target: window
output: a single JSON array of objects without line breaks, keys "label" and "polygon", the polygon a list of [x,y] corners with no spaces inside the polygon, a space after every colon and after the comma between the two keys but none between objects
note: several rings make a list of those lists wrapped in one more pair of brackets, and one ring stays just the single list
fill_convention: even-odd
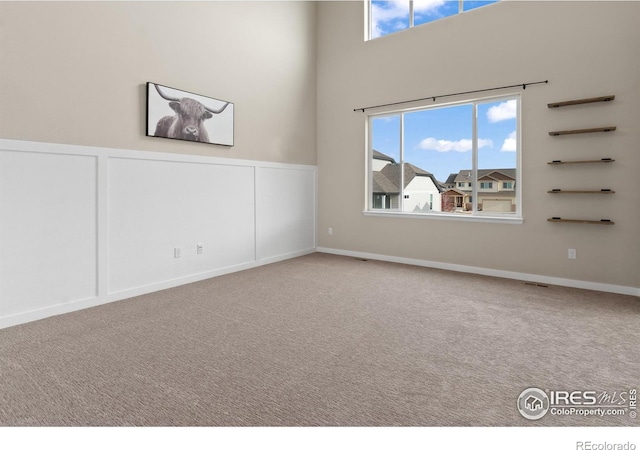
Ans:
[{"label": "window", "polygon": [[373,114],[368,117],[369,137],[369,200],[368,211],[407,214],[418,214],[445,217],[472,217],[521,218],[520,195],[518,188],[520,152],[518,136],[520,96],[516,95],[404,110],[395,113]]},{"label": "window", "polygon": [[494,3],[500,0],[487,1],[443,0],[364,0],[368,8],[369,28],[368,39],[372,39],[402,30],[434,21],[446,17],[454,15]]}]

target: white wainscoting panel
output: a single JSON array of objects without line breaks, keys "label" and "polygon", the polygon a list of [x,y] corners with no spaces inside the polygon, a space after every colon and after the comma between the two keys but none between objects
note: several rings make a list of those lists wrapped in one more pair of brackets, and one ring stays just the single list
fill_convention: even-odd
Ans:
[{"label": "white wainscoting panel", "polygon": [[[249,263],[255,261],[254,167],[111,158],[109,164],[109,293],[116,292],[217,269]],[[180,248],[181,256],[174,258],[174,248]],[[203,253],[197,254],[197,244],[203,244]]]},{"label": "white wainscoting panel", "polygon": [[93,156],[0,151],[0,317],[12,315],[93,297],[97,296],[97,215],[96,192],[97,158]]},{"label": "white wainscoting panel", "polygon": [[277,259],[284,255],[294,254],[302,250],[310,250],[315,249],[315,239],[316,209],[315,202],[316,182],[314,174],[304,170],[284,168],[272,168],[264,167],[259,169],[259,174],[257,178],[257,209],[259,218],[258,241],[258,254],[260,259],[268,260]]},{"label": "white wainscoting panel", "polygon": [[[316,187],[316,166],[309,166],[127,150],[0,139],[0,328],[122,299],[313,252],[315,248]],[[180,258],[175,257],[174,248],[180,248]],[[202,244],[203,252],[197,253],[198,244]]]}]

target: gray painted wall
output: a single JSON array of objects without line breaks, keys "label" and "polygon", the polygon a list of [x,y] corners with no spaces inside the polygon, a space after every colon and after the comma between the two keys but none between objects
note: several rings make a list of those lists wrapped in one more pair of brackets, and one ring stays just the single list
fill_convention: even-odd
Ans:
[{"label": "gray painted wall", "polygon": [[[0,138],[87,145],[304,164],[316,164],[316,5],[311,2],[0,2],[0,54]],[[235,148],[230,148],[145,137],[145,83],[149,81],[235,103]]]},{"label": "gray painted wall", "polygon": [[[365,43],[363,2],[323,2],[319,5],[318,88],[319,247],[600,283],[638,287],[640,259],[638,187],[635,181],[640,165],[640,108],[640,61],[637,57],[640,9],[639,2],[503,2]],[[549,85],[533,86],[522,92],[523,224],[466,223],[443,220],[363,217],[366,198],[365,114],[352,111],[357,107],[547,79]],[[550,110],[546,105],[550,102],[591,97],[615,93],[616,99],[613,103]],[[619,129],[609,134],[550,137],[548,131],[614,125]],[[612,188],[618,193],[607,196],[550,196],[547,189]],[[547,218],[554,216],[614,219],[614,226],[547,223]],[[557,159],[591,159],[612,156],[617,162],[607,165],[548,166],[545,162]],[[567,248],[577,248],[577,260],[567,260]]]}]

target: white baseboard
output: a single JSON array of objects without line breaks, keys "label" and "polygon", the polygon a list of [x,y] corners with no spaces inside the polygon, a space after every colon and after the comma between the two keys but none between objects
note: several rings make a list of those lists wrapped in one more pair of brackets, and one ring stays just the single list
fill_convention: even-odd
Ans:
[{"label": "white baseboard", "polygon": [[109,293],[108,295],[100,297],[93,297],[56,305],[49,306],[0,318],[0,329],[22,324],[84,309],[102,305],[117,301],[123,300],[159,291],[240,271],[256,267],[265,264],[261,262],[252,262],[248,263],[192,275],[184,277],[147,285],[134,288],[123,291]]},{"label": "white baseboard", "polygon": [[111,292],[105,297],[92,297],[79,300],[15,314],[10,316],[0,317],[0,329],[22,324],[54,316],[68,313],[113,302],[127,299],[171,288],[253,268],[317,252],[312,248],[282,255],[266,258],[260,260],[214,270],[156,283],[116,292]]},{"label": "white baseboard", "polygon": [[281,255],[265,258],[261,258],[258,265],[264,265],[278,262],[298,257],[317,252],[315,248],[311,248],[309,249],[301,250]]},{"label": "white baseboard", "polygon": [[124,291],[110,293],[105,297],[93,297],[38,309],[0,318],[0,329],[38,320],[57,315],[64,314],[84,309],[155,292],[183,285],[249,269],[317,252],[351,257],[368,259],[440,269],[538,283],[613,293],[640,297],[640,292],[639,288],[552,277],[454,264],[353,251],[320,247],[304,250],[212,271],[192,275],[185,277],[139,287]]},{"label": "white baseboard", "polygon": [[553,277],[531,274],[478,267],[408,258],[377,254],[346,250],[321,247],[317,247],[318,252],[352,257],[369,259],[432,268],[511,279],[523,281],[583,289],[635,296],[640,297],[640,288],[627,286],[622,286],[616,285]]}]

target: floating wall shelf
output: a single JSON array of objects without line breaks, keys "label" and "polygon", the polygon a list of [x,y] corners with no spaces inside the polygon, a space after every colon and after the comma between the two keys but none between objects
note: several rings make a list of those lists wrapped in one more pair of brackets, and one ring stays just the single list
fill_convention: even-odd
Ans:
[{"label": "floating wall shelf", "polygon": [[617,127],[615,126],[606,126],[608,127],[603,127],[584,129],[565,130],[548,132],[550,136],[568,135],[575,134],[592,133],[601,132],[608,132],[615,131]]},{"label": "floating wall shelf", "polygon": [[[548,108],[558,108],[567,106],[598,103],[603,102],[609,102],[614,100],[614,95],[595,97],[566,101],[551,103],[547,104]],[[549,136],[558,136],[588,133],[611,132],[616,130],[616,126],[607,126],[603,127],[553,131],[549,132]],[[615,191],[608,189],[592,190],[594,189],[580,189],[564,190],[555,188],[546,192],[553,194],[614,194]],[[614,225],[613,221],[609,219],[594,220],[578,219],[564,219],[560,217],[551,217],[546,220],[552,222],[588,224],[609,225]],[[546,163],[550,165],[579,164],[610,163],[616,161],[611,158],[602,158],[595,160],[576,160],[570,161],[554,160]]]},{"label": "floating wall shelf", "polygon": [[589,224],[608,225],[612,225],[615,223],[608,219],[595,220],[573,219],[563,219],[559,217],[553,217],[546,220],[552,222],[574,223]]},{"label": "floating wall shelf", "polygon": [[608,102],[614,100],[615,95],[610,95],[606,96],[597,97],[582,99],[567,101],[551,103],[548,104],[548,108],[557,108],[567,106],[599,102]]},{"label": "floating wall shelf", "polygon": [[583,160],[567,161],[555,160],[547,163],[547,164],[552,165],[574,164],[595,163],[610,163],[615,161],[614,159],[610,158],[603,158],[599,160]]},{"label": "floating wall shelf", "polygon": [[610,189],[590,190],[567,190],[557,189],[554,189],[547,191],[548,193],[559,194],[613,194],[616,192]]}]

